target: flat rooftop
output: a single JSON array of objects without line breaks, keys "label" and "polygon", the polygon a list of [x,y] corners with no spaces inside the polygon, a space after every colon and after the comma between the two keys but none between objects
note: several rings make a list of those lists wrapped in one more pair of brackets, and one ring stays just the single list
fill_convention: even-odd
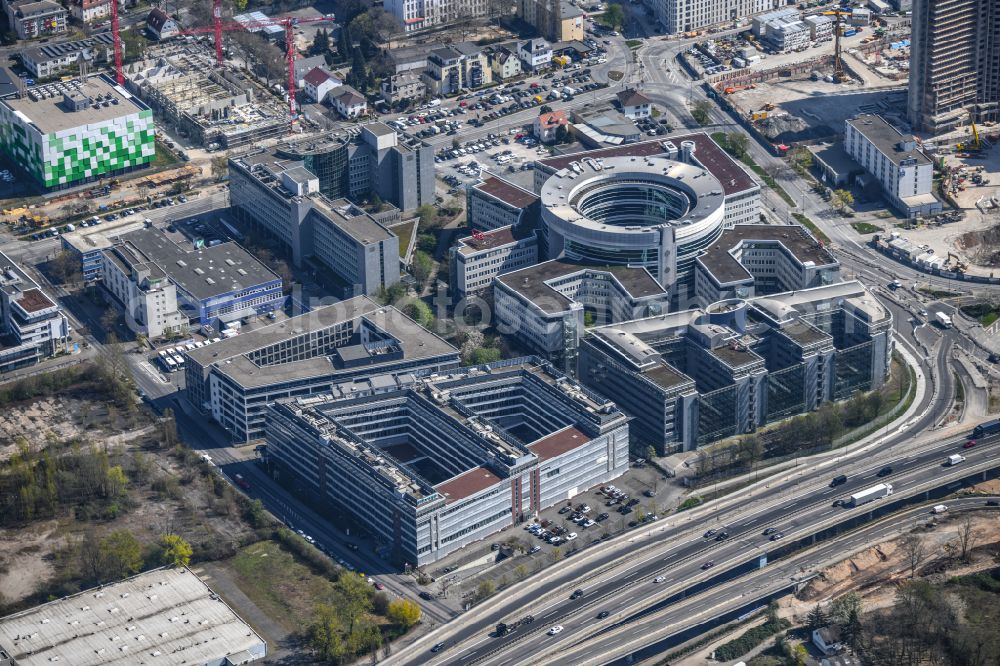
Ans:
[{"label": "flat rooftop", "polygon": [[522,240],[531,236],[532,232],[519,225],[515,227],[508,226],[485,232],[478,236],[470,236],[459,239],[458,253],[467,256],[480,252],[512,244],[519,240]]},{"label": "flat rooftop", "polygon": [[689,377],[678,371],[668,364],[664,362],[656,365],[642,372],[643,376],[662,388],[667,389],[686,384],[694,385],[694,381]]},{"label": "flat rooftop", "polygon": [[669,151],[664,145],[670,141],[679,151],[682,142],[691,141],[695,144],[694,159],[720,182],[726,195],[734,195],[759,186],[743,167],[725,152],[704,131],[698,133],[669,135],[653,140],[559,156],[540,160],[537,163],[553,171],[568,168],[571,162],[579,161],[587,157],[596,158],[625,157],[647,157],[662,156]]},{"label": "flat rooftop", "polygon": [[50,299],[40,290],[36,288],[23,290],[21,298],[17,302],[26,312],[31,313],[54,307],[55,303]]},{"label": "flat rooftop", "polygon": [[699,255],[698,260],[715,278],[721,285],[753,278],[751,272],[746,269],[734,255],[738,255],[740,247],[745,243],[765,242],[772,243],[779,243],[793,256],[802,263],[812,262],[816,267],[836,264],[837,260],[799,225],[736,225],[732,229],[724,231],[720,237]]},{"label": "flat rooftop", "polygon": [[[0,647],[21,666],[50,666],[55,662],[78,666],[131,666],[135,664],[188,664],[221,663],[226,656],[249,653],[260,658],[266,648],[264,640],[202,581],[187,568],[162,568],[45,604],[0,619]],[[183,651],[183,660],[177,655]]]},{"label": "flat rooftop", "polygon": [[[78,80],[52,83],[28,89],[27,95],[21,98],[9,97],[0,101],[22,117],[26,122],[34,124],[42,134],[56,133],[88,125],[101,123],[149,109],[145,105],[123,89],[102,76],[95,76],[82,83]],[[64,92],[81,95],[92,100],[105,100],[78,111],[68,110],[63,104]]]},{"label": "flat rooftop", "polygon": [[370,215],[362,209],[346,199],[331,200],[322,195],[311,195],[310,199],[315,205],[314,210],[330,219],[335,225],[360,243],[366,245],[390,239],[395,239],[396,235],[380,224]]},{"label": "flat rooftop", "polygon": [[152,263],[160,267],[178,287],[200,300],[255,286],[281,280],[278,276],[235,242],[227,242],[214,246],[188,249],[174,242],[161,231],[154,228],[145,228],[117,237],[121,242],[136,249]]},{"label": "flat rooftop", "polygon": [[754,352],[745,349],[726,346],[722,346],[709,350],[711,354],[725,363],[733,369],[764,362],[762,358]]},{"label": "flat rooftop", "polygon": [[531,301],[544,311],[552,313],[561,312],[569,308],[572,303],[570,299],[549,285],[550,281],[578,273],[608,273],[614,276],[628,294],[635,299],[666,294],[665,290],[645,268],[597,265],[578,263],[560,259],[547,261],[524,269],[500,275],[496,278],[512,290]]},{"label": "flat rooftop", "polygon": [[801,345],[806,346],[827,340],[832,340],[832,336],[813,326],[801,320],[797,320],[782,326],[779,330],[793,340]]},{"label": "flat rooftop", "polygon": [[37,63],[61,59],[68,55],[72,55],[98,47],[109,48],[113,47],[113,39],[110,32],[96,34],[88,39],[46,44],[28,48],[23,51],[23,58]]},{"label": "flat rooftop", "polygon": [[[328,356],[323,355],[285,363],[261,366],[251,360],[247,355],[258,350],[291,340],[308,333],[327,329],[340,324],[365,318],[375,327],[393,337],[400,345],[405,360],[416,360],[453,355],[457,360],[457,349],[441,338],[422,327],[394,307],[381,305],[367,296],[360,296],[318,308],[309,312],[187,352],[189,358],[203,367],[212,365],[245,388],[254,388],[292,380],[351,374],[349,370],[338,369]],[[379,363],[361,366],[366,375],[385,374],[379,371]]]},{"label": "flat rooftop", "polygon": [[591,438],[574,426],[569,426],[557,432],[540,439],[527,446],[541,461],[557,457],[575,449],[589,442]]},{"label": "flat rooftop", "polygon": [[[930,159],[921,151],[917,148],[913,137],[904,135],[879,115],[871,114],[864,114],[846,121],[860,132],[879,150],[897,165],[901,165],[905,161],[913,160],[917,164],[931,164]],[[913,143],[913,148],[903,148],[900,144]]]},{"label": "flat rooftop", "polygon": [[475,190],[489,195],[515,208],[526,208],[538,201],[539,197],[533,193],[522,188],[506,180],[492,176],[474,186]]},{"label": "flat rooftop", "polygon": [[489,488],[501,481],[501,478],[485,467],[480,466],[463,473],[443,483],[437,485],[433,488],[443,496],[448,504],[464,499]]}]

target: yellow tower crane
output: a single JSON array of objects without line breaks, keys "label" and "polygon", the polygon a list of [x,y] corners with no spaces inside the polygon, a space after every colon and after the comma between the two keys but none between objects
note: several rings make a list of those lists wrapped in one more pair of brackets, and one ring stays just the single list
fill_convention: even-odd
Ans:
[{"label": "yellow tower crane", "polygon": [[825,11],[821,15],[836,16],[836,21],[834,33],[834,39],[835,43],[834,48],[834,80],[838,83],[842,83],[848,79],[843,67],[840,42],[841,38],[842,27],[841,16],[852,16],[851,12],[833,11]]}]

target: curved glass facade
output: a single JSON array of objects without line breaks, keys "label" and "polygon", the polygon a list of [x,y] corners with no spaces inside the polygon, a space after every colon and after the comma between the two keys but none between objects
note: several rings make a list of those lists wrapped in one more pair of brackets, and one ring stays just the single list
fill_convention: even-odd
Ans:
[{"label": "curved glass facade", "polygon": [[614,226],[657,226],[670,221],[680,219],[688,213],[694,204],[689,195],[683,191],[658,184],[629,179],[600,182],[583,191],[576,199],[575,206],[580,213],[592,220]]}]

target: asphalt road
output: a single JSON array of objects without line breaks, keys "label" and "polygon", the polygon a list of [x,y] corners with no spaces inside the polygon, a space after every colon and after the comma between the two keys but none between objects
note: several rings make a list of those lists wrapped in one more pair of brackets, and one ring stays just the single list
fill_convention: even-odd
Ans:
[{"label": "asphalt road", "polygon": [[[763,508],[753,502],[715,520],[695,526],[680,523],[681,517],[663,519],[673,525],[656,538],[662,547],[632,554],[610,579],[591,584],[585,575],[579,575],[582,598],[570,599],[565,585],[560,586],[565,593],[561,598],[526,603],[499,618],[492,617],[468,627],[451,640],[460,645],[428,661],[426,654],[400,663],[461,664],[527,663],[537,651],[538,643],[568,645],[585,638],[599,625],[604,626],[641,612],[651,604],[694,587],[704,579],[725,574],[727,570],[782,551],[789,543],[811,536],[819,526],[843,516],[863,515],[878,503],[855,509],[831,506],[833,502],[881,482],[891,482],[897,492],[917,486],[939,476],[948,455],[960,451],[966,456],[966,467],[990,460],[1000,462],[1000,437],[993,437],[970,449],[962,449],[963,439],[939,443],[918,452],[901,451],[892,456],[872,458],[837,469],[847,474],[847,483],[830,488],[830,473],[802,482],[786,496],[776,487]],[[504,637],[490,636],[489,631],[500,620],[510,623],[530,613],[536,621],[528,627],[539,636],[526,640],[517,632]],[[729,538],[721,542],[701,536],[700,531],[709,527],[729,533]],[[767,528],[777,528],[785,537],[774,542],[762,532]],[[727,586],[723,594],[741,596],[747,582],[736,588]],[[558,636],[545,636],[544,631],[555,624],[564,627]],[[595,622],[596,615],[605,610],[611,616],[602,623]],[[877,477],[880,470],[889,464],[893,472],[884,478]],[[603,562],[589,565],[591,571],[601,570]],[[771,575],[767,568],[760,570],[765,578]],[[535,598],[544,598],[544,591],[539,589]],[[492,656],[482,659],[487,650]],[[711,569],[703,568],[712,561]]]}]

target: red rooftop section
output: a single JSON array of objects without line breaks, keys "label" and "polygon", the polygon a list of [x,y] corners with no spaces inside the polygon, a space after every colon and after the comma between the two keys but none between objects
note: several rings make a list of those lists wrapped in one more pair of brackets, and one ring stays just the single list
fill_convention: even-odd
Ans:
[{"label": "red rooftop section", "polygon": [[542,461],[559,456],[589,442],[591,438],[574,426],[569,426],[560,431],[536,441],[528,446],[529,450],[536,454]]},{"label": "red rooftop section", "polygon": [[17,302],[24,311],[30,313],[34,313],[49,308],[56,307],[54,303],[38,289],[32,288],[22,292],[21,298],[17,299]]},{"label": "red rooftop section", "polygon": [[538,201],[539,197],[535,194],[519,187],[510,182],[497,177],[491,176],[475,186],[475,189],[498,199],[516,208],[526,208]]},{"label": "red rooftop section", "polygon": [[477,467],[436,486],[435,490],[443,495],[446,499],[446,503],[451,503],[471,496],[494,485],[502,480],[499,477],[485,467]]}]

